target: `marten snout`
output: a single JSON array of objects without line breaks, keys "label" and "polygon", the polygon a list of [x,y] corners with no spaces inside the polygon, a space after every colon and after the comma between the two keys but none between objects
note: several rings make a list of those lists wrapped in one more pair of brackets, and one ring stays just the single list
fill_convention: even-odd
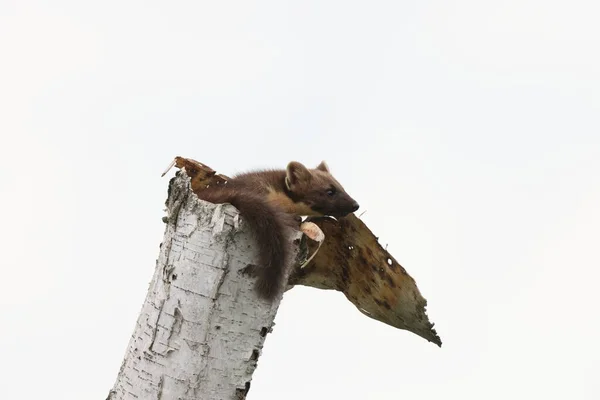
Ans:
[{"label": "marten snout", "polygon": [[359,205],[354,199],[349,199],[352,200],[343,204],[339,204],[335,207],[329,211],[323,212],[324,215],[329,215],[335,217],[344,217],[358,210],[359,209]]}]

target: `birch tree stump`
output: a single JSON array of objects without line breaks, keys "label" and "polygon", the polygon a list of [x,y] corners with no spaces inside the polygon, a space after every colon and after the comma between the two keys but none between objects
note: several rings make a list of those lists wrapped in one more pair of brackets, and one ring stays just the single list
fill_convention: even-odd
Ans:
[{"label": "birch tree stump", "polygon": [[154,275],[115,384],[106,400],[146,399],[175,400],[236,400],[245,398],[266,336],[270,331],[281,298],[271,303],[259,299],[254,292],[254,280],[240,271],[256,260],[255,244],[234,206],[216,205],[199,200],[190,189],[190,180],[182,171],[170,183],[167,205],[166,229]]}]

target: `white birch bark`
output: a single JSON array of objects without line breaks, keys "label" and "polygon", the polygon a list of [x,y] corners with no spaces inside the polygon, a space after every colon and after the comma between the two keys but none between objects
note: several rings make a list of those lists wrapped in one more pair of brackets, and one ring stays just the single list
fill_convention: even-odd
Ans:
[{"label": "white birch bark", "polygon": [[182,172],[171,183],[167,208],[169,215],[164,239],[152,281],[115,384],[107,400],[143,399],[164,400],[236,400],[245,398],[266,335],[271,329],[280,300],[271,303],[258,299],[253,288],[254,280],[239,271],[256,260],[255,245],[247,229],[243,227],[236,209],[229,205],[214,205],[197,199],[189,188],[189,179]]}]

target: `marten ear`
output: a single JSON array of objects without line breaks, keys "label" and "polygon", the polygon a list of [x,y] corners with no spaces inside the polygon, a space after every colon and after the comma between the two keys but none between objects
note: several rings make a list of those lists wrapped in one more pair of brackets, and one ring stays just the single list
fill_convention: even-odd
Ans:
[{"label": "marten ear", "polygon": [[328,166],[325,161],[323,161],[315,168],[318,170],[325,172],[330,173],[330,170]]},{"label": "marten ear", "polygon": [[303,182],[310,180],[312,176],[309,170],[302,164],[298,162],[293,161],[288,164],[286,174],[286,186],[291,190],[290,186]]}]

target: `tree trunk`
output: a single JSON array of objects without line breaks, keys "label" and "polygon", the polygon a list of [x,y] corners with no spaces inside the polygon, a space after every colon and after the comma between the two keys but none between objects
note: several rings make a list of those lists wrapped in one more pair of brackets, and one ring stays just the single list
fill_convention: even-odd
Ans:
[{"label": "tree trunk", "polygon": [[232,400],[245,399],[266,335],[270,332],[280,299],[270,303],[259,299],[254,292],[254,280],[240,271],[256,260],[255,245],[247,229],[241,226],[237,210],[229,205],[215,205],[199,200],[189,189],[190,179],[181,171],[170,183],[167,205],[166,230],[152,281],[115,384],[106,400],[141,399],[173,399]]}]

